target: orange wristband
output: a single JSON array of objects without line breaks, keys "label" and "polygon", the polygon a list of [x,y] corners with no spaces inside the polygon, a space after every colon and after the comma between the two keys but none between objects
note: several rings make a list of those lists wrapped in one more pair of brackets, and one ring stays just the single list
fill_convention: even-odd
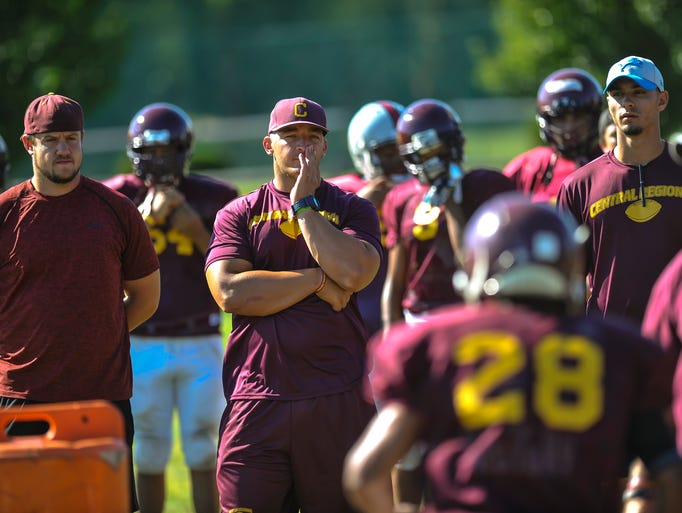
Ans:
[{"label": "orange wristband", "polygon": [[322,275],[321,281],[319,285],[315,290],[314,293],[317,293],[321,291],[324,287],[326,285],[327,277],[326,273],[320,268]]}]

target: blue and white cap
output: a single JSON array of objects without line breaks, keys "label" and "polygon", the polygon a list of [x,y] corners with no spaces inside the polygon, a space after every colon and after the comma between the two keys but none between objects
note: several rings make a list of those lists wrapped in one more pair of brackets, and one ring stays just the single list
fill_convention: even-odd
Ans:
[{"label": "blue and white cap", "polygon": [[638,85],[647,90],[651,90],[658,88],[660,91],[664,91],[664,81],[661,73],[653,61],[642,57],[634,56],[630,56],[620,60],[611,67],[607,75],[606,86],[603,91],[605,94],[614,81],[621,78],[628,78],[634,80]]}]

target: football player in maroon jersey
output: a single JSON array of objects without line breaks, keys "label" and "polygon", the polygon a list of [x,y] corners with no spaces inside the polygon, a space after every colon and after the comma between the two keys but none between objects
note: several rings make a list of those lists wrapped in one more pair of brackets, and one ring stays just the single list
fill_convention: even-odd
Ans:
[{"label": "football player in maroon jersey", "polygon": [[521,153],[504,166],[503,173],[513,179],[517,188],[539,201],[554,202],[560,185],[564,179],[580,167],[602,153],[599,145],[598,122],[602,107],[602,96],[601,87],[595,78],[584,70],[577,68],[563,68],[553,72],[545,78],[539,87],[536,98],[537,102],[536,118],[539,128],[540,136],[544,144]]},{"label": "football player in maroon jersey", "polygon": [[621,510],[619,479],[628,456],[639,455],[651,469],[664,512],[678,512],[682,506],[682,467],[671,430],[663,418],[670,401],[670,371],[663,351],[631,325],[584,316],[583,244],[587,234],[569,217],[518,192],[499,195],[482,206],[468,223],[463,238],[463,272],[453,279],[469,304],[442,307],[424,324],[410,326],[403,324],[372,340],[369,357],[375,362],[370,393],[384,404],[346,458],[344,483],[349,499],[361,512],[396,512],[387,482],[392,465],[419,439],[426,443],[425,469],[429,482],[425,512],[552,513],[614,513]]},{"label": "football player in maroon jersey", "polygon": [[143,513],[162,513],[165,501],[166,491],[165,471],[171,456],[173,415],[178,414],[184,459],[190,474],[194,512],[199,513],[215,512],[219,506],[215,478],[216,434],[224,401],[221,384],[222,338],[220,329],[221,313],[210,294],[203,272],[204,258],[216,213],[227,203],[238,196],[238,191],[231,183],[189,171],[194,144],[194,126],[189,114],[176,105],[163,101],[144,106],[134,114],[129,124],[126,148],[133,172],[114,176],[103,182],[109,187],[125,195],[135,203],[145,220],[161,265],[161,305],[152,317],[131,333],[131,358],[133,366],[133,395],[131,403],[136,425],[136,443],[135,452],[139,498]]}]

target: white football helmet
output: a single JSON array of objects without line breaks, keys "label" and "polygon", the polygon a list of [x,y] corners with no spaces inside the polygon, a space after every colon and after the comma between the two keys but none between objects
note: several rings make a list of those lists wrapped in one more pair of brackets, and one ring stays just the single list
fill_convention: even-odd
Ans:
[{"label": "white football helmet", "polygon": [[407,172],[400,158],[397,147],[396,123],[404,107],[396,102],[386,100],[367,103],[356,112],[349,123],[347,135],[349,152],[356,170],[366,181],[384,175],[389,176],[406,175]]}]

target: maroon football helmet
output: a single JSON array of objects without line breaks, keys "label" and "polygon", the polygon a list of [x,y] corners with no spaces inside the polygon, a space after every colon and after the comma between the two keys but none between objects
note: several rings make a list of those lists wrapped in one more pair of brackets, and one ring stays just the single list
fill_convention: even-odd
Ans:
[{"label": "maroon football helmet", "polygon": [[461,128],[461,119],[455,110],[447,104],[441,101],[433,99],[423,99],[414,102],[406,107],[398,119],[396,128],[399,151],[408,170],[419,178],[422,183],[431,184],[448,173],[448,167],[450,163],[459,164],[463,157],[463,145],[465,140]]},{"label": "maroon football helmet", "polygon": [[154,103],[144,107],[134,115],[129,125],[127,137],[127,154],[130,159],[135,174],[149,183],[156,183],[177,184],[187,170],[191,156],[194,138],[192,122],[189,116],[180,108],[170,103]]},{"label": "maroon football helmet", "polygon": [[[555,148],[563,156],[570,159],[586,158],[591,159],[600,153],[598,143],[598,123],[602,108],[602,94],[600,85],[592,75],[580,68],[563,68],[548,75],[540,86],[537,93],[537,113],[536,117],[540,130],[540,135],[544,142]],[[558,125],[558,119],[570,113],[583,115],[580,124],[569,131]]]},{"label": "maroon football helmet", "polygon": [[6,143],[2,136],[0,134],[0,191],[4,190],[6,182],[8,172],[9,168],[9,164],[8,151]]},{"label": "maroon football helmet", "polygon": [[567,311],[575,312],[585,308],[585,257],[583,244],[587,238],[587,227],[579,227],[570,215],[564,214],[548,203],[533,202],[521,192],[509,192],[497,195],[482,205],[467,224],[463,236],[463,270],[453,280],[455,287],[461,291],[467,301],[475,301],[489,297],[502,297],[520,301],[527,300],[547,300],[565,304]]}]

